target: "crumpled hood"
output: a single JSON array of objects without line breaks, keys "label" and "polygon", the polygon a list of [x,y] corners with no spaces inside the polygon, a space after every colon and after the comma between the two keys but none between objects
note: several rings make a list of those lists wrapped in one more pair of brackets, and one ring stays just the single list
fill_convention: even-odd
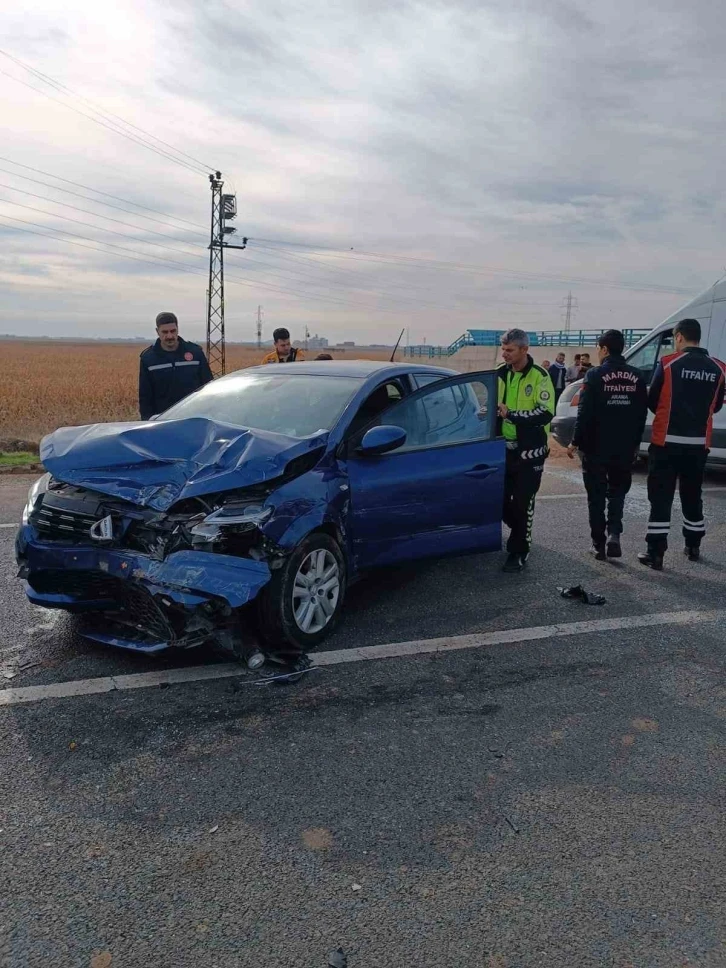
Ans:
[{"label": "crumpled hood", "polygon": [[39,455],[47,470],[58,480],[84,487],[163,512],[180,499],[251,486],[281,476],[290,460],[323,446],[327,440],[327,431],[302,439],[258,430],[246,429],[200,417],[177,420],[104,424],[62,428],[43,438]]}]

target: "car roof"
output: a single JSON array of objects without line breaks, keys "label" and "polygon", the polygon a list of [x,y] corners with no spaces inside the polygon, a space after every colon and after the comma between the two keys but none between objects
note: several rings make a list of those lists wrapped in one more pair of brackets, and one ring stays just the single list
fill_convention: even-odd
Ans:
[{"label": "car roof", "polygon": [[284,373],[333,377],[342,376],[358,378],[363,380],[375,375],[394,375],[418,372],[427,372],[440,374],[442,378],[457,374],[454,370],[429,364],[393,363],[387,361],[359,360],[304,361],[282,364],[267,364],[235,371],[227,376],[235,376],[241,373],[268,371],[271,365],[276,373]]}]

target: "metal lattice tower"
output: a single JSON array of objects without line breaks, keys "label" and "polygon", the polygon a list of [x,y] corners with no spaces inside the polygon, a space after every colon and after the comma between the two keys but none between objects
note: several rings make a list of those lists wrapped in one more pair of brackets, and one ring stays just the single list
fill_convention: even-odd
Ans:
[{"label": "metal lattice tower", "polygon": [[210,255],[209,268],[209,280],[207,296],[207,329],[206,348],[207,356],[212,373],[216,376],[224,375],[226,368],[225,330],[224,303],[224,264],[223,260],[224,214],[222,202],[222,192],[223,182],[220,171],[209,177],[212,194],[211,227],[209,250]]},{"label": "metal lattice tower", "polygon": [[247,238],[243,238],[243,245],[234,245],[226,241],[226,237],[232,235],[237,229],[225,224],[236,217],[237,211],[235,194],[222,194],[223,182],[221,172],[217,171],[214,175],[209,176],[212,198],[210,242],[209,284],[207,294],[207,357],[214,377],[224,375],[226,368],[224,274],[224,263],[223,250],[229,248],[242,250],[246,248]]},{"label": "metal lattice tower", "polygon": [[564,311],[563,319],[565,326],[565,333],[570,333],[573,316],[577,313],[579,307],[577,299],[573,297],[570,290],[567,297],[563,302],[562,307]]}]

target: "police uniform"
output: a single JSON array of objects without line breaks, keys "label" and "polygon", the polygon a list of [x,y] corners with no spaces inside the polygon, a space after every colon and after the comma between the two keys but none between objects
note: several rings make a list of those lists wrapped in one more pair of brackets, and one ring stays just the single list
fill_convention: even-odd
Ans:
[{"label": "police uniform", "polygon": [[[587,371],[581,391],[572,443],[581,452],[584,484],[587,492],[590,526],[593,545],[599,548],[605,545],[607,535],[620,538],[623,528],[622,523],[624,502],[632,482],[632,465],[643,435],[647,416],[647,386],[639,370],[629,366],[621,355],[609,355],[601,365]],[[616,542],[608,545],[608,554],[612,557],[620,556]]]},{"label": "police uniform", "polygon": [[260,364],[266,364],[301,361],[304,361],[304,357],[301,351],[297,347],[292,347],[289,355],[286,360],[280,360],[276,349],[266,355],[265,355]]},{"label": "police uniform", "polygon": [[196,344],[179,338],[178,347],[173,351],[164,350],[159,339],[140,354],[139,391],[139,409],[142,420],[147,420],[153,415],[161,413],[193,392],[212,380],[213,376],[202,348]]},{"label": "police uniform", "polygon": [[549,453],[548,432],[554,409],[554,388],[549,374],[528,355],[526,367],[520,372],[515,371],[506,363],[498,368],[498,403],[507,406],[509,410],[507,417],[499,422],[499,428],[506,441],[506,464],[503,521],[511,529],[506,550],[511,554],[525,556],[529,553],[534,515],[535,496],[540,486],[545,460]]},{"label": "police uniform", "polygon": [[676,485],[678,481],[683,517],[683,534],[687,551],[692,549],[696,555],[705,531],[702,496],[702,488],[705,465],[711,441],[713,414],[723,407],[726,365],[710,356],[704,347],[688,346],[681,352],[664,357],[658,365],[649,392],[648,405],[654,415],[649,453],[648,494],[651,507],[646,539],[649,553],[662,557],[667,548],[672,505]]}]

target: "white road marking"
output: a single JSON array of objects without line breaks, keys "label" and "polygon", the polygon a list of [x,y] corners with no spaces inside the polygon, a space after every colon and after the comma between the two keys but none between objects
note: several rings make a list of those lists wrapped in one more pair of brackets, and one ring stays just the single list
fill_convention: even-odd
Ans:
[{"label": "white road marking", "polygon": [[538,494],[536,497],[536,502],[551,500],[562,500],[570,498],[584,498],[587,496],[585,492],[578,492],[574,493],[566,494],[542,495]]},{"label": "white road marking", "polygon": [[0,529],[13,529],[17,530],[19,526],[17,523],[0,523]]},{"label": "white road marking", "polygon": [[[655,626],[713,622],[726,620],[726,610],[684,610],[505,630],[494,632],[412,641],[353,649],[323,652],[314,656],[315,665],[320,667],[431,653],[445,653],[497,645],[515,645],[523,642]],[[0,706],[9,706],[56,698],[65,698],[141,688],[244,676],[247,671],[236,662],[82,680],[0,690]]]}]

